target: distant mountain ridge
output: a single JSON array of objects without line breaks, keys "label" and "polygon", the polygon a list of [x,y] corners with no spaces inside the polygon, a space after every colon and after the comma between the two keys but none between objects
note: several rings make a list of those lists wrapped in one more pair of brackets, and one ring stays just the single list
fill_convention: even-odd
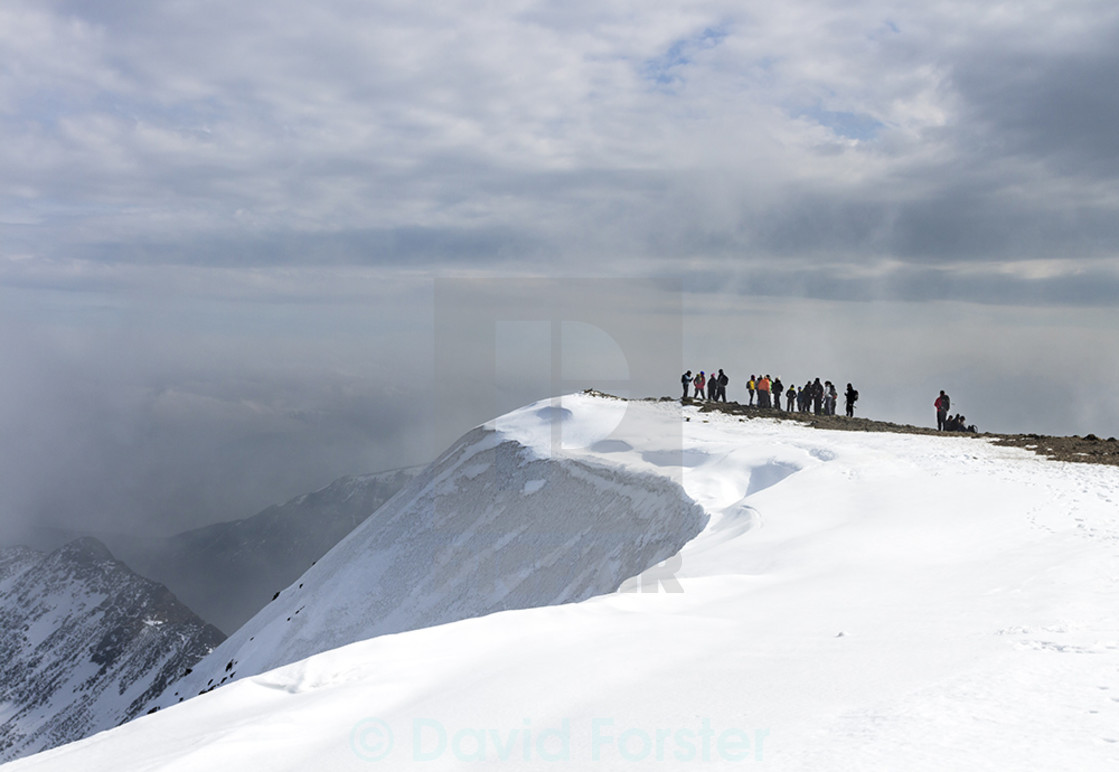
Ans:
[{"label": "distant mountain ridge", "polygon": [[248,518],[210,525],[157,540],[110,539],[116,554],[138,572],[168,586],[192,609],[227,633],[233,632],[270,601],[274,594],[290,584],[351,531],[396,494],[419,472],[419,468],[406,468],[371,474],[343,477],[314,492],[297,496],[282,504],[270,506]]},{"label": "distant mountain ridge", "polygon": [[114,557],[103,543],[85,536],[47,554],[24,547],[0,549],[0,706],[0,762],[61,745],[113,727],[138,715],[147,701],[161,692],[223,640],[222,632],[193,613],[164,586],[138,575]]}]

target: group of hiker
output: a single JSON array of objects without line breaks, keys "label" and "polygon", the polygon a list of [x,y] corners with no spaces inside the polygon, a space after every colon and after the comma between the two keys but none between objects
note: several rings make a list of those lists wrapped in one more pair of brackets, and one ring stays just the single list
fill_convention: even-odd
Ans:
[{"label": "group of hiker", "polygon": [[703,370],[693,377],[690,369],[682,376],[683,398],[688,398],[689,387],[694,388],[694,398],[726,402],[726,387],[729,380],[721,368],[716,375],[713,371],[709,376]]},{"label": "group of hiker", "polygon": [[[786,389],[780,377],[773,378],[768,374],[759,377],[751,373],[746,388],[749,396],[747,405],[764,409],[782,410],[782,398],[786,399],[784,411],[828,415],[835,415],[839,394],[832,381],[809,380],[802,388],[791,385]],[[682,399],[688,399],[691,390],[693,399],[727,402],[728,377],[721,368],[716,372],[699,371],[695,375],[690,369],[681,376]],[[978,432],[975,425],[969,425],[962,414],[950,415],[951,401],[947,393],[943,389],[933,404],[936,410],[938,431]],[[854,409],[859,393],[849,382],[844,393],[846,417],[853,417]]]},{"label": "group of hiker", "polygon": [[958,413],[954,416],[949,415],[951,404],[950,396],[942,389],[934,403],[937,415],[937,428],[941,431],[977,432],[977,426],[967,424],[965,416]]},{"label": "group of hiker", "polygon": [[[774,378],[767,374],[760,377],[752,374],[746,384],[749,397],[748,405],[760,408],[782,410],[782,399],[786,400],[784,411],[790,412],[813,413],[817,415],[834,415],[839,395],[834,384],[829,381],[821,382],[819,378],[809,381],[801,388],[791,385],[786,389],[779,376]],[[682,398],[687,399],[691,390],[694,399],[726,402],[726,389],[729,378],[720,368],[717,374],[700,371],[694,375],[690,369],[681,376]],[[858,398],[858,392],[849,382],[844,394],[847,417],[853,417],[855,404]]]}]

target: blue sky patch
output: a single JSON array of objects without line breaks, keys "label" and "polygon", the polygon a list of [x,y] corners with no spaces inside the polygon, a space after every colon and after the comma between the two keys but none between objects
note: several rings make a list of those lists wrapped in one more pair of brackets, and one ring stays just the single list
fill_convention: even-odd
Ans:
[{"label": "blue sky patch", "polygon": [[680,83],[684,80],[681,72],[682,68],[692,63],[696,53],[717,47],[729,34],[723,27],[707,27],[698,35],[680,39],[671,44],[663,54],[645,61],[641,68],[642,77],[661,87],[669,87]]},{"label": "blue sky patch", "polygon": [[863,141],[874,140],[885,124],[867,114],[842,111],[827,111],[818,106],[795,113],[795,117],[808,118],[831,130],[838,135],[845,138]]}]

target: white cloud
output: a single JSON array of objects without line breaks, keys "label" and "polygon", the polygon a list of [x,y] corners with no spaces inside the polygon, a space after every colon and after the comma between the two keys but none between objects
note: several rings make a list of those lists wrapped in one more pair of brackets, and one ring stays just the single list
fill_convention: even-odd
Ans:
[{"label": "white cloud", "polygon": [[[1106,68],[1113,28],[1091,3],[1000,7],[976,13],[964,4],[806,2],[778,4],[672,3],[441,5],[438,15],[408,4],[346,2],[116,5],[64,3],[13,6],[8,26],[24,28],[14,82],[5,95],[7,211],[38,210],[70,256],[173,254],[174,259],[235,264],[238,247],[259,255],[270,234],[349,234],[350,247],[330,250],[336,260],[367,260],[360,233],[433,232],[424,249],[400,248],[397,261],[443,265],[470,231],[501,252],[502,231],[528,253],[559,254],[597,268],[624,243],[632,255],[663,250],[679,260],[702,254],[714,242],[770,253],[870,251],[906,259],[914,245],[881,236],[907,218],[891,201],[939,210],[963,183],[980,189],[983,207],[1035,220],[1036,204],[1024,210],[992,183],[1030,176],[1040,184],[1063,183],[1061,169],[1039,168],[1020,152],[998,153],[999,130],[1042,109],[1021,89],[998,101],[999,79],[1022,80],[1007,68],[1028,55],[1037,72],[1060,74],[1077,40]],[[1063,152],[1043,127],[1019,127],[1035,158]],[[853,201],[880,225],[828,234]],[[1049,199],[1041,242],[1057,243],[1068,235],[1059,225],[1063,202]],[[948,238],[944,248],[970,260],[991,241]],[[479,268],[486,259],[476,246],[464,249]],[[823,206],[825,228],[811,222],[813,210]],[[773,245],[787,231],[800,237]]]}]

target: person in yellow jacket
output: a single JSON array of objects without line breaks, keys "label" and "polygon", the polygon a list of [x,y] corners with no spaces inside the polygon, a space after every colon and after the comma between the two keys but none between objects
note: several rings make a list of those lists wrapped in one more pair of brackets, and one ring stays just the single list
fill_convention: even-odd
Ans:
[{"label": "person in yellow jacket", "polygon": [[747,387],[749,395],[749,400],[748,405],[753,407],[756,389],[756,382],[755,375],[751,374],[747,383]]}]

